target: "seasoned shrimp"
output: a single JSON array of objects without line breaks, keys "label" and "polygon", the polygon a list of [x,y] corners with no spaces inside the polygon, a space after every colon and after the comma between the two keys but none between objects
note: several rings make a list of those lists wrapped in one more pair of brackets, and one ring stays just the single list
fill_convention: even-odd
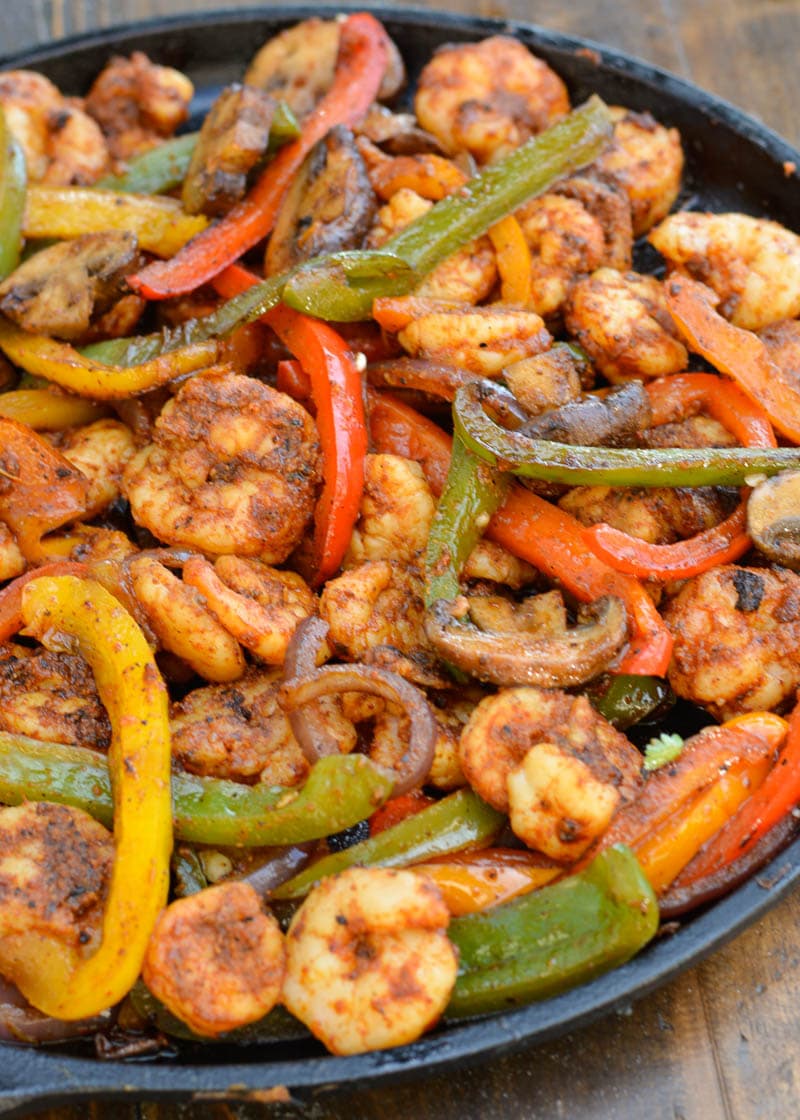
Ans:
[{"label": "seasoned shrimp", "polygon": [[0,100],[8,126],[23,150],[29,179],[57,185],[85,185],[93,183],[108,170],[110,157],[104,137],[96,122],[75,104],[63,97],[55,86],[43,75],[27,70],[0,72]]},{"label": "seasoned shrimp", "polygon": [[314,423],[307,411],[285,395],[249,377],[236,375],[224,367],[189,380],[165,407],[154,426],[154,442],[143,449],[126,465],[122,486],[136,520],[161,540],[214,555],[229,554],[258,557],[269,563],[281,563],[299,542],[311,516],[318,473],[319,447]]},{"label": "seasoned shrimp", "polygon": [[509,812],[512,828],[526,844],[560,861],[576,860],[605,829],[620,803],[633,799],[640,785],[641,756],[627,739],[591,707],[585,696],[574,697],[560,691],[521,687],[503,690],[481,702],[473,712],[460,738],[460,761],[465,774],[476,792],[501,812]]},{"label": "seasoned shrimp", "polygon": [[118,420],[105,418],[84,427],[69,430],[57,443],[65,458],[89,480],[89,489],[87,517],[95,516],[103,511],[119,498],[122,474],[125,466],[135,453],[134,435],[127,426]]},{"label": "seasoned shrimp", "polygon": [[246,664],[238,642],[206,607],[200,594],[151,556],[142,555],[134,558],[128,566],[134,594],[161,646],[180,658],[204,679],[214,682],[228,682],[237,680],[245,673]]},{"label": "seasoned shrimp", "polygon": [[756,331],[781,319],[791,319],[800,315],[800,237],[776,222],[735,213],[720,214],[683,212],[667,217],[649,236],[650,241],[666,259],[670,267],[686,273],[711,287],[720,298],[719,312],[740,328]]},{"label": "seasoned shrimp", "polygon": [[[423,784],[443,790],[451,790],[465,786],[467,782],[460,765],[458,749],[461,732],[475,705],[477,698],[467,696],[454,698],[449,694],[446,703],[442,700],[432,708],[436,724],[437,733],[432,764]],[[396,770],[407,749],[409,736],[409,719],[392,704],[383,704],[382,709],[375,714],[369,756],[376,762],[392,770]]]},{"label": "seasoned shrimp", "polygon": [[435,1024],[447,1003],[457,975],[457,953],[445,934],[450,916],[437,886],[411,872],[374,868],[355,868],[323,880],[310,894],[293,919],[286,938],[287,964],[282,1001],[334,1054],[353,1054],[410,1043]]},{"label": "seasoned shrimp", "polygon": [[623,274],[608,268],[603,268],[576,284],[570,293],[565,312],[566,326],[605,376],[614,383],[630,378],[648,379],[680,371],[685,368],[688,358],[687,350],[680,341],[667,308],[662,286],[655,277],[630,272]]},{"label": "seasoned shrimp", "polygon": [[551,339],[540,316],[534,312],[503,306],[473,308],[442,307],[422,314],[398,333],[398,341],[412,357],[426,359],[491,377],[498,375],[505,366],[548,349]]},{"label": "seasoned shrimp", "polygon": [[[272,785],[296,785],[303,781],[308,772],[308,765],[293,735],[287,718],[278,704],[277,697],[282,678],[280,672],[251,670],[234,685],[213,685],[195,690],[170,709],[173,752],[180,764],[191,773],[248,782],[260,781]],[[342,752],[354,749],[356,738],[354,726],[341,715],[341,709],[336,699],[325,697],[316,702],[317,709],[326,720],[331,735],[338,739]]]},{"label": "seasoned shrimp", "polygon": [[10,579],[23,573],[26,568],[26,562],[11,531],[4,523],[0,523],[0,580]]},{"label": "seasoned shrimp", "polygon": [[100,124],[114,159],[127,160],[157,145],[188,118],[188,107],[194,92],[193,84],[185,75],[174,69],[154,64],[142,52],[134,51],[130,58],[115,57],[96,78],[85,100],[85,110]]},{"label": "seasoned shrimp", "polygon": [[58,652],[51,652],[41,647],[34,650],[14,644],[0,647],[0,728],[13,734],[22,734],[45,741],[65,743],[104,749],[110,741],[111,731],[106,712],[99,699],[93,675],[86,662],[80,656]]},{"label": "seasoned shrimp", "polygon": [[422,127],[435,136],[449,154],[466,150],[482,163],[498,158],[516,147],[569,111],[569,99],[565,85],[549,66],[516,40],[505,36],[494,36],[477,43],[442,47],[421,72],[415,99],[415,111]]},{"label": "seasoned shrimp", "polygon": [[485,580],[505,585],[513,589],[519,589],[533,582],[537,576],[536,570],[526,562],[517,558],[501,546],[483,537],[478,543],[468,557],[461,574],[464,580]]},{"label": "seasoned shrimp", "polygon": [[785,569],[760,569],[723,565],[686,581],[675,598],[667,606],[663,616],[675,639],[668,680],[677,694],[707,709],[716,719],[723,720],[747,711],[776,710],[790,702],[800,684],[800,576]]},{"label": "seasoned shrimp", "polygon": [[142,974],[150,991],[197,1034],[213,1037],[262,1018],[276,1005],[280,995],[286,963],[283,936],[275,918],[262,910],[257,893],[249,883],[232,881],[205,889],[189,897],[176,900],[160,913],[148,944]]},{"label": "seasoned shrimp", "polygon": [[360,512],[344,562],[344,567],[354,567],[367,560],[390,560],[406,564],[416,564],[424,552],[436,505],[430,488],[419,465],[410,459],[388,454],[367,455],[365,467],[365,485]]},{"label": "seasoned shrimp", "polygon": [[283,665],[288,644],[298,624],[316,611],[316,598],[300,575],[291,571],[280,571],[257,560],[244,559],[234,556],[223,556],[218,558],[213,568],[204,560],[193,558],[184,566],[184,581],[197,590],[211,612],[225,629],[263,662],[274,665]]},{"label": "seasoned shrimp", "polygon": [[320,614],[330,627],[329,638],[340,655],[349,660],[375,664],[394,671],[416,683],[440,687],[447,683],[438,669],[436,655],[424,635],[423,624],[425,612],[422,579],[412,568],[386,560],[365,562],[326,584],[320,599]]},{"label": "seasoned shrimp", "polygon": [[516,213],[532,255],[531,282],[531,307],[546,319],[560,312],[574,284],[583,277],[604,266],[618,270],[629,269],[631,265],[632,237],[630,205],[622,191],[608,184],[584,178],[574,178],[553,191],[533,200]]},{"label": "seasoned shrimp", "polygon": [[[484,235],[450,256],[429,273],[417,287],[416,294],[428,298],[475,304],[486,298],[491,292],[497,280],[496,255],[490,239]],[[377,213],[376,222],[367,239],[367,247],[378,248],[415,219],[430,209],[433,203],[423,198],[409,187],[401,187]]]},{"label": "seasoned shrimp", "polygon": [[731,513],[738,497],[718,488],[652,488],[641,490],[603,486],[582,486],[571,489],[557,503],[586,526],[604,522],[635,537],[651,543],[666,544],[690,537],[716,525]]},{"label": "seasoned shrimp", "polygon": [[76,964],[97,949],[100,938],[103,908],[109,884],[114,848],[112,835],[82,810],[47,802],[28,802],[18,806],[0,809],[0,972],[8,977],[22,979],[28,969],[42,969],[41,948],[35,939],[31,953],[31,934],[56,939]]},{"label": "seasoned shrimp", "polygon": [[506,383],[523,408],[533,415],[568,403],[581,395],[582,381],[577,360],[567,346],[556,346],[549,350],[514,363],[506,367],[503,372]]},{"label": "seasoned shrimp", "polygon": [[637,112],[614,105],[610,111],[615,124],[612,142],[593,165],[593,169],[616,182],[625,190],[631,202],[634,236],[639,237],[667,215],[679,193],[684,161],[678,129],[663,127],[647,112]]}]

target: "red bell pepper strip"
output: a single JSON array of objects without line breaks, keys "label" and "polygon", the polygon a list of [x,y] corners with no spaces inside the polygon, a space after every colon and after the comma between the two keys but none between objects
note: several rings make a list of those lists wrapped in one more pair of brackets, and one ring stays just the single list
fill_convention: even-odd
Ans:
[{"label": "red bell pepper strip", "polygon": [[[643,541],[602,522],[585,530],[584,539],[594,553],[616,570],[642,578],[669,580],[689,577],[740,558],[749,549],[751,542],[746,530],[746,492],[736,510],[723,522],[686,540],[660,545]],[[760,405],[750,400],[736,384],[712,374],[688,373],[659,379],[646,385],[651,404],[653,425],[657,426],[684,417],[693,407],[700,406],[721,423],[745,446],[776,447],[777,442],[769,419]]]},{"label": "red bell pepper strip", "polygon": [[222,219],[196,236],[170,260],[154,262],[128,278],[129,286],[150,300],[164,299],[187,293],[210,280],[270,232],[288,187],[309,152],[335,125],[352,125],[363,117],[376,96],[385,71],[388,54],[386,31],[370,13],[362,12],[349,15],[342,25],[336,70],[332,86],[304,122],[298,139],[282,148],[265,169],[248,195]]},{"label": "red bell pepper strip", "polygon": [[707,286],[686,277],[674,276],[665,285],[669,310],[678,328],[691,350],[705,358],[718,370],[731,376],[749,398],[762,407],[777,430],[795,443],[800,443],[800,390],[788,381],[779,366],[772,361],[764,343],[753,333],[734,326],[715,311],[716,296]]},{"label": "red bell pepper strip", "polygon": [[676,882],[682,887],[698,882],[747,855],[764,836],[800,804],[800,692],[798,701],[791,715],[785,743],[766,779],[723,828],[704,847]]},{"label": "red bell pepper strip", "polygon": [[[669,663],[674,640],[646,591],[638,580],[612,569],[587,549],[583,539],[583,528],[572,516],[520,486],[511,486],[506,502],[490,521],[486,535],[558,582],[581,601],[591,602],[604,595],[619,596],[624,602],[634,628],[629,650],[615,671],[632,674],[663,676]],[[370,393],[370,430],[376,450],[408,456],[419,462],[435,493],[441,493],[449,464],[451,443],[450,437],[412,409],[384,394]]]},{"label": "red bell pepper strip", "polygon": [[415,790],[409,793],[402,794],[389,800],[369,818],[369,836],[374,836],[395,825],[435,803],[435,799],[423,794],[421,790]]},{"label": "red bell pepper strip", "polygon": [[[316,418],[323,458],[323,488],[316,507],[314,544],[315,562],[314,585],[319,585],[338,571],[348,547],[359,512],[363,493],[367,437],[362,380],[353,355],[347,344],[328,324],[279,304],[260,318],[276,332],[285,346],[296,356],[309,380],[311,393],[316,409]],[[240,266],[233,266],[215,280],[215,286],[225,297],[231,297],[258,282],[258,278]]]}]

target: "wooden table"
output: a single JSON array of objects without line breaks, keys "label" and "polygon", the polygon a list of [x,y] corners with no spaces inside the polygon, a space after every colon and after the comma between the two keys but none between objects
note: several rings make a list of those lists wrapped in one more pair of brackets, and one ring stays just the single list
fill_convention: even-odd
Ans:
[{"label": "wooden table", "polygon": [[[307,1115],[312,1120],[394,1120],[395,1116],[425,1120],[514,1120],[613,1118],[617,1120],[787,1120],[800,1115],[800,935],[800,894],[795,893],[727,948],[625,1013],[557,1041],[493,1063],[399,1088],[344,1094],[323,1100],[307,1112],[288,1106],[196,1106],[183,1109],[144,1104],[83,1107],[48,1112],[48,1119],[159,1120],[204,1117],[221,1120]],[[800,0],[538,0],[440,0],[432,5],[482,15],[530,20],[551,28],[592,38],[632,53],[685,76],[754,113],[796,145],[800,145],[800,67],[796,64],[800,37]],[[168,13],[251,6],[247,0],[37,0],[0,0],[0,47],[3,53],[81,31]]]}]

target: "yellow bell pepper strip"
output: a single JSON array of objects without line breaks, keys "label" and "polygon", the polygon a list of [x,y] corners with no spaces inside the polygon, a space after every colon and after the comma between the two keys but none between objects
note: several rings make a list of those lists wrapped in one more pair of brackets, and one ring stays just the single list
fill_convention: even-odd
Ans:
[{"label": "yellow bell pepper strip", "polygon": [[789,381],[777,364],[773,362],[765,345],[756,334],[734,326],[717,313],[714,306],[718,301],[715,293],[706,286],[687,277],[672,276],[665,285],[668,308],[677,327],[690,349],[703,357],[715,368],[733,378],[748,397],[762,407],[777,430],[795,443],[800,443],[800,389]]},{"label": "yellow bell pepper strip", "polygon": [[169,351],[139,365],[125,366],[104,365],[82,354],[69,344],[44,336],[33,335],[0,318],[0,347],[10,360],[31,374],[45,378],[71,392],[101,400],[120,400],[157,388],[176,378],[214,365],[218,352],[218,343],[214,340],[191,343],[180,349]]},{"label": "yellow bell pepper strip", "polygon": [[376,97],[385,69],[388,55],[387,36],[381,24],[368,12],[350,14],[342,24],[336,69],[332,86],[303,123],[301,134],[293,143],[286,145],[266,167],[248,195],[225,216],[169,263],[155,262],[128,279],[131,286],[148,299],[162,299],[185,293],[210,280],[270,232],[288,187],[311,149],[336,125],[353,125],[362,118]]},{"label": "yellow bell pepper strip", "polygon": [[412,871],[434,881],[439,888],[451,915],[457,916],[484,910],[531,891],[535,890],[563,874],[564,868],[540,853],[520,849],[488,848],[457,853],[413,866]]},{"label": "yellow bell pepper strip", "polygon": [[162,257],[171,257],[194,236],[207,227],[209,221],[202,215],[187,215],[178,200],[168,197],[126,194],[86,187],[58,187],[35,184],[28,188],[23,221],[23,235],[28,238],[66,239],[90,232],[100,232],[112,229],[129,231],[136,234],[140,248]]},{"label": "yellow bell pepper strip", "polygon": [[505,303],[528,305],[531,297],[531,270],[532,260],[531,253],[518,219],[511,213],[502,219],[488,230],[488,235],[495,250],[501,289],[501,299]]},{"label": "yellow bell pepper strip", "polygon": [[3,112],[0,106],[0,280],[14,271],[19,261],[22,244],[21,226],[25,202],[27,179],[25,159],[23,152],[8,126]]},{"label": "yellow bell pepper strip", "polygon": [[92,401],[80,397],[44,389],[17,389],[0,395],[0,416],[26,424],[35,431],[60,431],[70,427],[87,425],[110,414],[108,409]]},{"label": "yellow bell pepper strip", "polygon": [[[23,627],[22,603],[23,588],[31,581],[46,576],[67,574],[83,577],[88,576],[89,572],[88,566],[82,563],[66,560],[55,560],[25,573],[6,585],[0,593],[0,643],[5,643]],[[0,803],[5,800],[0,796]]]},{"label": "yellow bell pepper strip", "polygon": [[133,986],[141,970],[146,945],[157,916],[167,899],[172,832],[170,781],[171,758],[167,691],[141,630],[116,599],[96,582],[65,575],[32,579],[23,590],[22,611],[27,633],[40,639],[50,649],[74,648],[74,643],[92,668],[100,697],[109,714],[113,734],[107,763],[113,780],[115,853],[99,949],[87,959],[67,959],[60,944],[41,936],[32,940],[23,975],[13,977],[28,1001],[49,1016],[72,1020],[94,1015],[116,1004]]},{"label": "yellow bell pepper strip", "polygon": [[86,514],[88,509],[88,480],[52,445],[26,425],[11,419],[0,417],[0,518],[13,532],[23,556],[30,562],[36,563],[44,558],[40,540],[46,533]]}]

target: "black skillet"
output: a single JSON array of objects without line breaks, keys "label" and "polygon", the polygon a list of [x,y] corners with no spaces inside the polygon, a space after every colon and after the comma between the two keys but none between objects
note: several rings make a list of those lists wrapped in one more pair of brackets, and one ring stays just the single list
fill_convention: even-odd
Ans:
[{"label": "black skillet", "polygon": [[[42,1107],[90,1099],[264,1099],[264,1091],[284,1086],[295,1101],[307,1101],[332,1087],[373,1085],[377,1079],[397,1080],[506,1053],[554,1037],[626,1005],[658,987],[732,937],[775,904],[800,876],[800,839],[755,878],[723,900],[686,920],[676,934],[660,938],[629,964],[565,995],[478,1022],[443,1027],[414,1045],[350,1058],[331,1057],[311,1040],[243,1048],[215,1046],[180,1051],[177,1056],[148,1062],[99,1061],[80,1051],[0,1047],[0,1114],[12,1116]],[[512,33],[546,59],[568,83],[574,104],[595,91],[609,102],[647,110],[680,130],[687,156],[687,173],[682,203],[694,209],[734,209],[771,217],[795,229],[800,228],[800,197],[790,164],[800,166],[800,154],[758,122],[686,82],[618,52],[522,24],[412,10],[386,9],[376,12],[404,54],[412,80],[434,49],[445,42],[474,40],[498,32]],[[111,54],[138,50],[188,73],[198,89],[197,116],[206,110],[219,86],[239,76],[257,46],[278,29],[315,13],[313,8],[289,7],[164,19],[78,37],[6,60],[1,66],[30,66],[44,72],[66,93],[81,94]]]}]

